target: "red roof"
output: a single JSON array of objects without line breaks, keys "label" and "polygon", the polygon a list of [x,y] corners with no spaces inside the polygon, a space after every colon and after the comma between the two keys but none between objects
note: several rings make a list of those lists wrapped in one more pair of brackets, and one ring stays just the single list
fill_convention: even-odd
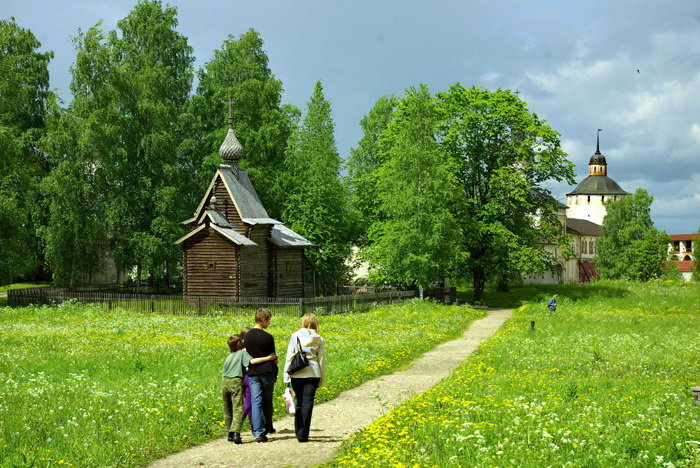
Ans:
[{"label": "red roof", "polygon": [[700,234],[677,234],[675,235],[670,235],[671,240],[696,240],[694,239],[700,240]]},{"label": "red roof", "polygon": [[675,261],[674,259],[674,264],[675,262],[680,272],[689,272],[691,271],[692,261]]}]

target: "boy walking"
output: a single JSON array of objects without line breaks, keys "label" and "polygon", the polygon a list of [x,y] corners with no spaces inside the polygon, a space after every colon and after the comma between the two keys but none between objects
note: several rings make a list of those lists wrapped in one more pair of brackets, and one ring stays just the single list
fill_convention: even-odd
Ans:
[{"label": "boy walking", "polygon": [[[267,442],[266,434],[272,434],[276,432],[272,425],[273,409],[273,394],[278,372],[277,359],[257,364],[251,361],[248,372],[251,397],[252,432],[257,442]],[[256,310],[254,327],[246,334],[245,347],[248,353],[254,358],[262,357],[276,354],[274,338],[264,330],[269,327],[271,316],[270,310],[264,308]]]},{"label": "boy walking", "polygon": [[240,432],[243,419],[243,379],[245,368],[252,363],[261,363],[275,360],[277,356],[273,354],[261,358],[253,359],[243,347],[243,340],[241,335],[231,335],[227,341],[230,353],[225,359],[222,371],[222,394],[224,410],[225,424],[225,429],[228,434],[227,440],[236,444],[241,444],[242,440],[240,436]]},{"label": "boy walking", "polygon": [[547,306],[548,306],[550,313],[550,315],[556,314],[557,302],[556,300],[558,296],[557,294],[553,294],[549,301]]}]

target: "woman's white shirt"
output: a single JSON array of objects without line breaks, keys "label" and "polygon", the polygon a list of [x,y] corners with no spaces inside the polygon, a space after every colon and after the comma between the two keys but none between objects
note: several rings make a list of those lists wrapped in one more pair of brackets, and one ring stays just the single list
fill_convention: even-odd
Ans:
[{"label": "woman's white shirt", "polygon": [[[284,383],[291,383],[291,377],[298,378],[321,378],[319,386],[323,384],[325,377],[325,351],[324,340],[314,329],[302,328],[293,333],[290,339],[286,355],[284,370]],[[290,376],[286,371],[297,349],[297,337],[307,357],[310,365],[298,371]]]}]

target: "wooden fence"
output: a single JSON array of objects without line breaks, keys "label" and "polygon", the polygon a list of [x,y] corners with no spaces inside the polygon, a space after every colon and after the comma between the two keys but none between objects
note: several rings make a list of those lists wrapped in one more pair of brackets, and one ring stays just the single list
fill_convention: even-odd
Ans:
[{"label": "wooden fence", "polygon": [[12,290],[8,291],[8,306],[15,307],[33,305],[58,304],[71,300],[83,303],[94,303],[101,304],[107,312],[117,309],[141,313],[185,315],[252,315],[255,310],[262,307],[269,308],[273,315],[292,316],[299,316],[307,312],[314,312],[322,315],[365,311],[375,304],[386,304],[402,301],[416,296],[415,291],[399,291],[313,298],[269,298],[204,296],[190,297],[167,295],[122,294],[87,291],[71,291],[60,288],[34,288]]}]

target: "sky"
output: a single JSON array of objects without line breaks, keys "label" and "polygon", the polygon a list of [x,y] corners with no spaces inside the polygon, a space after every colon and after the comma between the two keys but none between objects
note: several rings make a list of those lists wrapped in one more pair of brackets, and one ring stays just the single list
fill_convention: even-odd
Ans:
[{"label": "sky", "polygon": [[[262,35],[272,71],[285,87],[283,101],[304,109],[317,80],[321,80],[333,110],[338,150],[345,159],[362,135],[359,122],[379,97],[389,94],[402,95],[407,88],[423,82],[434,92],[446,90],[453,82],[493,89],[504,88],[519,91],[528,108],[561,134],[562,146],[575,166],[577,183],[587,175],[587,162],[595,150],[596,129],[601,128],[601,151],[608,161],[608,174],[630,193],[641,186],[653,196],[652,217],[657,227],[671,234],[694,233],[700,226],[700,3],[696,0],[475,1],[409,0],[279,0],[172,0],[165,3],[178,7],[179,29],[194,49],[197,69],[205,64],[228,35],[238,36],[252,27]],[[132,8],[136,0],[0,0],[0,18],[14,17],[20,26],[31,29],[42,44],[42,50],[51,50],[56,55],[50,65],[51,85],[69,102],[70,67],[76,57],[71,38],[101,20],[103,29],[111,30]],[[561,202],[574,186],[553,183],[548,187]]]}]

